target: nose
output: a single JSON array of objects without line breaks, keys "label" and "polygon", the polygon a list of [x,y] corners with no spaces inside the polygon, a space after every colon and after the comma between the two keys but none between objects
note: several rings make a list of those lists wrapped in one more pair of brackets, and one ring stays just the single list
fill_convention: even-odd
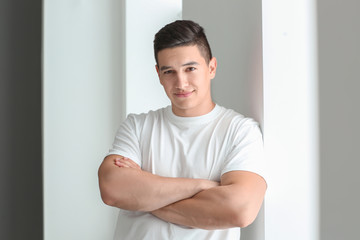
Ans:
[{"label": "nose", "polygon": [[184,73],[178,73],[176,77],[176,83],[175,87],[178,89],[179,89],[183,90],[187,88],[189,84],[188,80]]}]

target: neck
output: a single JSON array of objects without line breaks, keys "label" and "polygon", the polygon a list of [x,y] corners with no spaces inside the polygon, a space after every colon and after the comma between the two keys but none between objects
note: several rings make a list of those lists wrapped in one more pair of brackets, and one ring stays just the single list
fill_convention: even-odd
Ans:
[{"label": "neck", "polygon": [[211,102],[207,104],[203,104],[203,105],[196,108],[184,109],[180,109],[172,105],[172,110],[174,114],[180,117],[196,117],[201,116],[207,114],[213,110],[215,106],[215,103],[211,101]]}]

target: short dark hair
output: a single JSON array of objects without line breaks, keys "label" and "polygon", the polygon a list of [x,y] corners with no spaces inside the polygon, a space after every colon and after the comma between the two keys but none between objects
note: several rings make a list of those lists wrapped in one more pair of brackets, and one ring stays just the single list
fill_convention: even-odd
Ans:
[{"label": "short dark hair", "polygon": [[198,24],[192,21],[188,20],[178,20],[173,22],[166,25],[155,34],[154,45],[154,53],[157,66],[158,64],[158,52],[164,49],[182,46],[192,46],[196,45],[207,63],[211,60],[212,56],[211,49],[207,39],[205,33],[204,29]]}]

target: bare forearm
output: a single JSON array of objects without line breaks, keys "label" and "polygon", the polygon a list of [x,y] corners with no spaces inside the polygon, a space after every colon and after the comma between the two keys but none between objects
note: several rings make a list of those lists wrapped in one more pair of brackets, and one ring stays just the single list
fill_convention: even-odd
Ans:
[{"label": "bare forearm", "polygon": [[239,227],[239,221],[237,212],[235,212],[228,200],[221,197],[228,194],[229,189],[225,187],[216,187],[199,193],[192,197],[172,204],[152,212],[156,216],[165,221],[194,228],[211,229],[221,229],[235,227]]},{"label": "bare forearm", "polygon": [[201,180],[174,178],[167,178],[161,177],[144,172],[136,172],[131,169],[121,169],[121,174],[114,176],[112,180],[108,182],[104,182],[104,188],[108,188],[107,192],[111,192],[112,203],[110,205],[129,210],[150,211],[157,209],[172,203],[192,196],[202,190]]},{"label": "bare forearm", "polygon": [[189,198],[203,190],[217,185],[215,184],[217,183],[206,180],[198,179],[176,178],[170,178],[158,176],[150,173],[132,168],[121,168],[111,164],[107,164],[99,169],[99,180],[102,197],[106,204],[128,210],[145,211],[152,211],[183,199]]},{"label": "bare forearm", "polygon": [[190,227],[206,229],[219,229],[235,227],[245,227],[252,223],[256,217],[263,201],[264,196],[266,189],[266,183],[261,177],[256,174],[248,172],[230,172],[222,176],[222,186],[215,187],[201,192],[190,198],[169,205],[153,212],[154,215],[165,221]]}]

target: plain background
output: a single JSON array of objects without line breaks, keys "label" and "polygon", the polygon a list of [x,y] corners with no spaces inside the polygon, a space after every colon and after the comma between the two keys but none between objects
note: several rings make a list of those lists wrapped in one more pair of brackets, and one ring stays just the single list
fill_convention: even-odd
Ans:
[{"label": "plain background", "polygon": [[[122,28],[114,23],[120,23],[124,17],[125,1],[50,1],[42,1],[1,0],[0,5],[0,153],[1,164],[0,171],[0,239],[42,239],[44,231],[47,239],[111,239],[117,212],[103,205],[98,194],[96,178],[97,167],[111,142],[118,123],[131,108],[122,108],[127,96],[122,79],[125,65],[121,48],[124,38]],[[319,108],[316,117],[318,126],[318,159],[314,164],[318,187],[317,198],[319,208],[315,210],[319,218],[317,230],[322,240],[357,239],[357,224],[360,213],[358,205],[360,201],[358,172],[359,166],[358,142],[360,113],[357,104],[360,100],[357,92],[359,88],[359,65],[360,19],[357,11],[360,7],[360,3],[355,0],[336,1],[332,0],[316,0],[316,41],[317,99],[313,104]],[[291,224],[297,216],[290,218],[280,218],[274,222],[273,232],[264,232],[267,240],[295,239],[304,231],[295,224],[288,233],[281,223]],[[282,213],[283,207],[294,204],[293,199],[302,199],[284,191],[278,201],[285,203],[272,211]],[[42,33],[46,28],[51,28],[51,34],[43,39]],[[296,179],[298,189],[306,190],[300,179]],[[156,8],[150,6],[144,10],[158,13]],[[140,19],[141,15],[135,7],[131,9]],[[294,165],[283,166],[282,170],[293,169]],[[171,18],[179,18],[179,12],[174,12]],[[281,1],[272,0],[274,7]],[[292,177],[282,181],[288,184]],[[139,96],[139,101],[149,101]],[[43,21],[52,14],[51,20]],[[163,104],[160,100],[154,107]],[[301,206],[301,201],[295,203]]]}]

